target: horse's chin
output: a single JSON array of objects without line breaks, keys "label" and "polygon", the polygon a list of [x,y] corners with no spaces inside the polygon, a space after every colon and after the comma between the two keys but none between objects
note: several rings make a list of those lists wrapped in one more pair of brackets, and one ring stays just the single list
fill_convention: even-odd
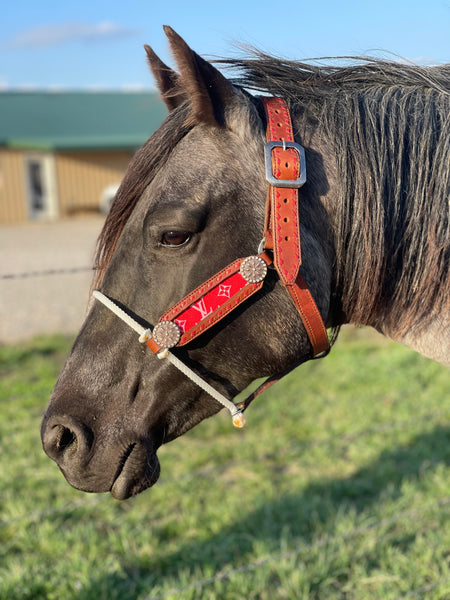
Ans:
[{"label": "horse's chin", "polygon": [[155,484],[159,477],[160,473],[160,463],[155,453],[148,450],[144,445],[136,444],[129,448],[122,460],[110,490],[111,495],[118,500],[124,500],[143,491]]}]

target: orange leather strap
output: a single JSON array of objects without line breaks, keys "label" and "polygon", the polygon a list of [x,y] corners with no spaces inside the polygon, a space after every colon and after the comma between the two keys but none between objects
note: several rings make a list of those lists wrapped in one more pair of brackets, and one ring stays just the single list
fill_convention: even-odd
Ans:
[{"label": "orange leather strap", "polygon": [[279,141],[280,145],[269,149],[270,153],[271,171],[274,179],[269,188],[269,197],[267,205],[266,216],[266,244],[271,240],[274,253],[274,264],[284,285],[290,285],[295,282],[301,262],[298,202],[298,190],[293,187],[278,187],[278,180],[289,181],[294,181],[299,178],[301,167],[298,152],[292,148],[283,148],[282,142],[294,142],[290,116],[282,98],[263,98],[267,119],[267,127],[266,134],[268,143]]},{"label": "orange leather strap", "polygon": [[269,191],[266,212],[265,248],[273,250],[275,267],[282,282],[288,291],[302,319],[312,346],[314,357],[329,349],[329,341],[325,326],[315,302],[299,270],[301,263],[301,251],[299,217],[299,200],[298,189],[306,180],[306,172],[303,147],[295,143],[289,111],[283,99],[262,97],[262,101],[265,109],[267,118],[266,173],[269,184]]}]

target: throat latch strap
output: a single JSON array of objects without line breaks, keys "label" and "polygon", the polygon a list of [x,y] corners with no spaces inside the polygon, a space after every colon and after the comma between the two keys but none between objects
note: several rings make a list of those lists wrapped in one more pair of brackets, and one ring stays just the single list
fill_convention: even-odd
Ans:
[{"label": "throat latch strap", "polygon": [[311,343],[314,357],[329,350],[329,340],[324,324],[315,302],[299,270],[302,263],[299,218],[299,197],[298,190],[306,181],[306,167],[304,149],[294,141],[290,113],[284,100],[280,98],[269,98],[263,97],[262,101],[266,112],[267,122],[266,136],[267,142],[265,150],[266,160],[266,177],[269,184],[268,197],[266,205],[265,248],[273,251],[274,265],[282,282],[286,288],[302,319]]}]

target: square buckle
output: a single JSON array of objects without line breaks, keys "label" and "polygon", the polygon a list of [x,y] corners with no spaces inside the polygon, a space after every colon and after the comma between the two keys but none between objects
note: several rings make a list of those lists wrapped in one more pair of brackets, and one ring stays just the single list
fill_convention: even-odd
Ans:
[{"label": "square buckle", "polygon": [[[271,141],[266,143],[264,149],[265,159],[266,179],[269,184],[275,187],[286,188],[300,188],[306,181],[306,165],[304,148],[301,145],[294,142],[289,142],[282,140],[284,141]],[[291,148],[297,151],[300,164],[300,175],[298,179],[292,180],[288,180],[278,179],[274,176],[272,168],[272,150],[275,148],[279,148],[286,149]]]}]

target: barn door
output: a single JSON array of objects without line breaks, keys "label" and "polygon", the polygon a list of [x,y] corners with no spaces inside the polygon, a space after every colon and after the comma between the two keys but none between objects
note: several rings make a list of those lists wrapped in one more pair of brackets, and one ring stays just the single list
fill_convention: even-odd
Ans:
[{"label": "barn door", "polygon": [[26,157],[25,162],[25,168],[27,188],[29,217],[34,220],[49,220],[54,219],[58,216],[56,192],[55,172],[53,156],[47,155],[34,154]]}]

